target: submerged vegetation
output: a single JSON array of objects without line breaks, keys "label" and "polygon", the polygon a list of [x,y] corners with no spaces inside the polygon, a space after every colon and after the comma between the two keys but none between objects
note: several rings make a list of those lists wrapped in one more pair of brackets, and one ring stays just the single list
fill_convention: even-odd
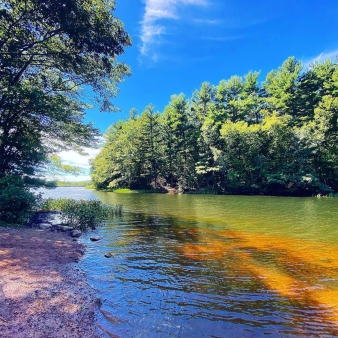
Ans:
[{"label": "submerged vegetation", "polygon": [[84,231],[88,229],[94,229],[98,226],[105,220],[111,219],[122,214],[122,205],[117,205],[115,206],[103,204],[102,202],[94,200],[78,200],[63,198],[59,199],[49,199],[43,200],[39,206],[39,211],[59,211],[61,219],[66,223],[75,228]]},{"label": "submerged vegetation", "polygon": [[301,62],[292,57],[286,60],[281,67],[268,73],[264,82],[258,83],[259,72],[250,72],[243,77],[234,76],[227,80],[222,80],[216,87],[205,81],[189,100],[183,94],[173,95],[168,105],[162,113],[154,111],[154,106],[148,105],[139,117],[133,109],[128,120],[115,123],[108,128],[104,147],[92,163],[92,181],[97,189],[118,189],[124,187],[135,189],[162,189],[188,192],[291,195],[309,195],[338,193],[338,140],[337,136],[338,98],[338,65],[329,60],[323,63],[316,63],[304,70]]}]

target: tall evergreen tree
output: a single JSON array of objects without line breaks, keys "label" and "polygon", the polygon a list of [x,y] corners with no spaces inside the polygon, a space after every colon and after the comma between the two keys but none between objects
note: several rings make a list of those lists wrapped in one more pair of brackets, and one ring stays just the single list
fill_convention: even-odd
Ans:
[{"label": "tall evergreen tree", "polygon": [[161,153],[159,117],[159,114],[154,112],[154,107],[150,103],[145,109],[142,114],[140,118],[140,136],[137,142],[139,151],[140,152],[143,166],[143,175],[147,178],[149,178],[149,184],[153,182],[156,189],[161,159]]}]

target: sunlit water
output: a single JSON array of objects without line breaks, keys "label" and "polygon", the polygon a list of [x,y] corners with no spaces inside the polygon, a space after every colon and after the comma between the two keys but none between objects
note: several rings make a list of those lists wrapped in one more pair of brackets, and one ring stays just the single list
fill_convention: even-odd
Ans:
[{"label": "sunlit water", "polygon": [[[108,336],[134,337],[255,337],[269,335],[273,337],[305,336],[332,337],[338,335],[338,199],[191,195],[121,194],[97,192],[78,188],[59,188],[45,192],[48,196],[96,199],[112,204],[123,204],[125,214],[94,232],[104,237],[100,242],[89,242],[89,235],[82,238],[88,248],[80,265],[87,273],[91,284],[98,289],[103,302],[100,313],[100,325]],[[105,259],[104,254],[111,252],[113,257]]]}]

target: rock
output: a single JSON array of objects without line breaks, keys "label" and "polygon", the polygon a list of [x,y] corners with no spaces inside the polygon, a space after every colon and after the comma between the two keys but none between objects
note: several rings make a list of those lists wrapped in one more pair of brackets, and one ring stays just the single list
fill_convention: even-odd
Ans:
[{"label": "rock", "polygon": [[114,255],[111,253],[107,253],[103,255],[105,256],[103,257],[110,258]]},{"label": "rock", "polygon": [[49,229],[53,226],[51,224],[47,223],[40,223],[39,226],[40,229]]},{"label": "rock", "polygon": [[79,230],[72,230],[70,233],[70,234],[73,238],[77,238],[81,236],[82,234],[83,233]]},{"label": "rock", "polygon": [[96,236],[94,237],[90,237],[90,240],[93,241],[98,241],[102,239],[102,237]]},{"label": "rock", "polygon": [[65,232],[74,230],[74,228],[69,226],[63,225],[58,225],[57,228],[59,231]]},{"label": "rock", "polygon": [[54,225],[68,225],[65,223],[63,223],[62,218],[57,216],[55,217],[52,219],[51,218],[51,223]]},{"label": "rock", "polygon": [[61,223],[56,224],[52,223],[54,231],[55,230],[61,230],[59,228],[64,226],[64,224],[59,224]]}]

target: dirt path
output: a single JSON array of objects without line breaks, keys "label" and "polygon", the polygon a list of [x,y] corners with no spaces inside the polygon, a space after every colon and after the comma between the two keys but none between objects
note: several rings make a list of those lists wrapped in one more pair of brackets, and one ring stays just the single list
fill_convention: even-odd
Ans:
[{"label": "dirt path", "polygon": [[83,247],[79,243],[72,241],[71,237],[61,233],[53,233],[48,230],[43,230],[32,228],[11,229],[5,228],[0,228],[0,338],[25,338],[72,337],[91,338],[102,337],[97,331],[95,319],[95,308],[98,303],[94,292],[85,281],[85,277],[75,264],[83,254]]}]

